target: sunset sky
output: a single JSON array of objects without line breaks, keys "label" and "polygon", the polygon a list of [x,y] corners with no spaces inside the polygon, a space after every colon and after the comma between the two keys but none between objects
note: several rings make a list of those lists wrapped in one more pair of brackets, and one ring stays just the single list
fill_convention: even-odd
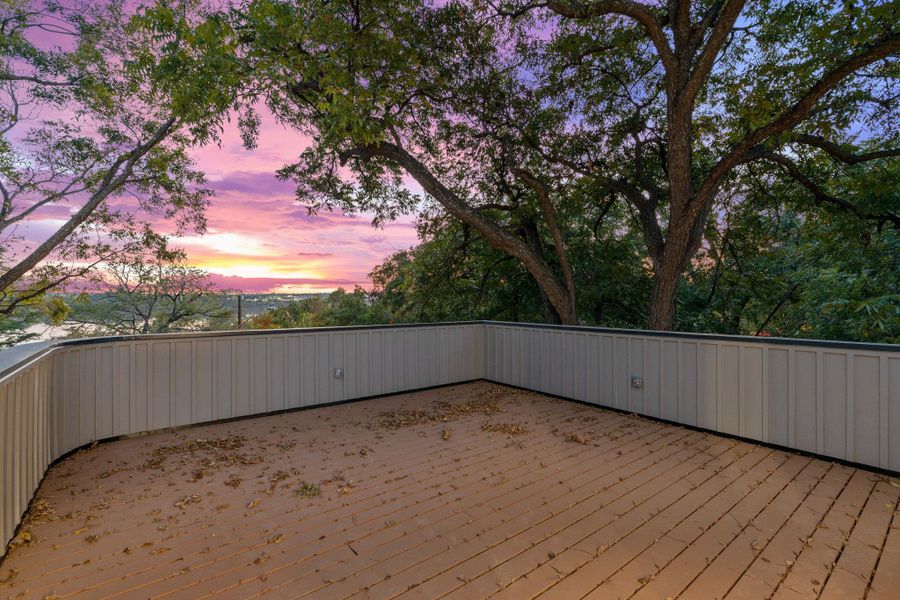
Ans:
[{"label": "sunset sky", "polygon": [[192,235],[174,239],[175,244],[186,249],[191,263],[208,270],[220,285],[250,293],[261,291],[319,292],[357,285],[369,286],[368,272],[392,252],[410,247],[417,242],[414,219],[410,216],[378,228],[372,227],[370,215],[346,215],[329,211],[310,216],[305,207],[295,201],[293,183],[279,181],[274,174],[276,170],[298,155],[306,143],[302,136],[281,127],[270,117],[264,117],[258,148],[250,151],[243,149],[236,126],[227,129],[221,147],[207,147],[196,151],[197,165],[206,173],[215,195],[208,211],[208,230],[204,236]]},{"label": "sunset sky", "polygon": [[[303,137],[278,125],[271,116],[263,115],[259,145],[253,150],[244,150],[236,125],[227,127],[220,146],[208,146],[195,151],[197,166],[204,171],[215,194],[207,211],[208,229],[202,236],[192,232],[172,239],[172,245],[185,249],[190,263],[209,271],[212,279],[219,287],[246,292],[286,292],[301,293],[329,291],[339,287],[369,286],[368,273],[394,251],[408,248],[417,242],[413,216],[404,217],[381,228],[373,227],[370,214],[346,215],[329,211],[309,216],[306,207],[296,201],[293,183],[277,180],[275,171],[297,156],[307,144]],[[77,207],[68,203],[43,207],[20,232],[26,244],[32,247],[47,238]],[[175,226],[160,217],[149,217],[157,231],[169,234]]]},{"label": "sunset sky", "polygon": [[[276,170],[297,157],[308,143],[301,135],[279,125],[264,107],[258,107],[262,119],[258,147],[252,150],[243,149],[236,122],[226,128],[220,146],[207,146],[194,151],[197,165],[208,177],[208,187],[216,192],[207,211],[208,229],[203,236],[192,234],[172,239],[173,245],[186,251],[190,263],[209,271],[214,282],[221,287],[246,292],[323,292],[340,287],[369,286],[368,273],[394,251],[408,248],[417,242],[413,216],[406,216],[379,229],[372,226],[371,215],[346,215],[327,211],[310,216],[304,205],[296,201],[293,183],[280,181],[275,176]],[[17,240],[12,246],[34,247],[42,242],[79,208],[66,202],[44,206],[14,233]],[[47,49],[70,43],[68,39],[43,30],[31,32],[32,41]],[[152,215],[149,219],[159,233],[173,233],[174,225]],[[35,115],[43,119],[59,118],[50,109]],[[142,212],[140,220],[149,218]]]}]

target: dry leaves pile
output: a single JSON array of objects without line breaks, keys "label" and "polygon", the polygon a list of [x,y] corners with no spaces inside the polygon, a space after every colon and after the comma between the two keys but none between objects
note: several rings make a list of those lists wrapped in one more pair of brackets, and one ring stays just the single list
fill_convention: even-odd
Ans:
[{"label": "dry leaves pile", "polygon": [[507,423],[493,423],[487,422],[481,425],[482,431],[489,432],[495,432],[504,433],[508,435],[515,436],[528,433],[528,429],[522,425]]},{"label": "dry leaves pile", "polygon": [[388,429],[397,429],[435,422],[448,422],[459,418],[478,415],[489,416],[504,411],[498,406],[497,395],[490,390],[484,397],[460,403],[453,403],[445,401],[436,401],[431,410],[421,409],[400,409],[393,411],[385,411],[380,414],[376,425]]},{"label": "dry leaves pile", "polygon": [[[259,464],[264,461],[264,456],[260,454],[252,455],[238,451],[243,448],[247,441],[244,436],[231,435],[225,437],[208,439],[202,438],[186,441],[180,444],[168,446],[163,446],[152,451],[152,456],[145,461],[144,467],[152,469],[163,469],[168,457],[179,457],[183,465],[186,459],[191,459],[196,462],[202,467],[208,469],[244,466]],[[197,480],[203,477],[203,471],[194,471],[192,479]]]}]

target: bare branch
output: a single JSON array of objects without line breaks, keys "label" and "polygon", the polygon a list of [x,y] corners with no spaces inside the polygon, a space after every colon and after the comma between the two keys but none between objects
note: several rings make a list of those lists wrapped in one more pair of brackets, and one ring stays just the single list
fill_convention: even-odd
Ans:
[{"label": "bare branch", "polygon": [[695,209],[698,213],[704,210],[710,201],[724,176],[735,166],[740,163],[748,151],[767,139],[792,128],[806,118],[821,98],[858,70],[877,61],[897,53],[900,49],[900,34],[893,34],[841,63],[826,73],[812,86],[808,92],[778,117],[768,124],[749,133],[724,156],[715,165],[703,183],[697,195],[702,201],[696,203]]},{"label": "bare branch", "polygon": [[817,204],[822,203],[830,204],[861,219],[876,221],[880,229],[885,223],[891,223],[895,229],[900,229],[900,216],[889,212],[874,214],[861,209],[852,203],[832,195],[824,190],[804,173],[797,164],[785,156],[774,152],[762,152],[758,157],[776,163],[791,177],[812,193]]},{"label": "bare branch", "polygon": [[796,142],[815,147],[824,151],[833,158],[849,165],[854,165],[878,159],[896,157],[900,156],[900,148],[889,149],[858,154],[854,154],[843,147],[829,141],[822,137],[806,134],[797,134],[792,138]]}]

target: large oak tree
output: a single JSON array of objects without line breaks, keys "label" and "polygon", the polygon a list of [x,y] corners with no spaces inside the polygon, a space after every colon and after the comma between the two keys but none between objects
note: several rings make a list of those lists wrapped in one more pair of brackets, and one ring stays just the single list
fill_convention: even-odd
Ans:
[{"label": "large oak tree", "polygon": [[715,204],[734,198],[753,165],[764,164],[770,176],[793,179],[823,210],[838,209],[870,221],[877,227],[899,226],[897,189],[874,204],[864,197],[842,197],[827,179],[816,179],[804,165],[811,155],[823,154],[846,166],[894,159],[898,154],[896,81],[900,44],[894,5],[880,2],[831,3],[825,2],[724,0],[649,2],[622,0],[578,2],[552,1],[504,5],[497,11],[512,18],[539,15],[545,27],[558,27],[545,50],[542,72],[548,99],[568,111],[573,128],[562,139],[547,135],[533,141],[547,160],[570,167],[572,173],[592,178],[634,206],[641,225],[655,277],[649,304],[647,327],[670,330],[674,324],[678,281],[702,244],[706,227],[717,216]]}]

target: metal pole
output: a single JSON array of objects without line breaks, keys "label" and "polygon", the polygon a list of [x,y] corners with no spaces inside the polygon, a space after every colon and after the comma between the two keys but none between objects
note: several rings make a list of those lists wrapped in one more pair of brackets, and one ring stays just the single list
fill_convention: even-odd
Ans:
[{"label": "metal pole", "polygon": [[237,328],[241,330],[242,324],[242,295],[238,293],[237,300]]}]

